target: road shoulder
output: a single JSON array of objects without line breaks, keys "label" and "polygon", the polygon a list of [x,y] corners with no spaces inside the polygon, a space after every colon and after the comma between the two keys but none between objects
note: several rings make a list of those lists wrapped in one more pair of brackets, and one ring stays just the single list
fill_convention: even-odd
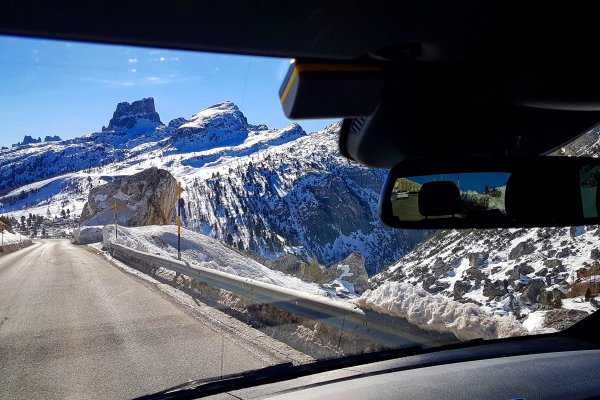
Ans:
[{"label": "road shoulder", "polygon": [[102,251],[98,245],[75,245],[101,258],[120,271],[149,289],[159,294],[168,301],[179,307],[201,323],[204,323],[228,341],[245,348],[260,359],[272,364],[284,362],[291,362],[297,365],[312,362],[313,358],[283,343],[221,311],[204,303],[201,300],[141,272],[112,257],[108,252]]}]

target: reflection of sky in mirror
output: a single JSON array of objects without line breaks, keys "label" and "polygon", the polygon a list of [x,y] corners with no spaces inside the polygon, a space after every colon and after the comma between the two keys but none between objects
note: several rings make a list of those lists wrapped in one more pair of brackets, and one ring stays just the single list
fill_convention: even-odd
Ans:
[{"label": "reflection of sky in mirror", "polygon": [[490,191],[491,190],[505,185],[511,173],[499,172],[480,172],[476,173],[471,173],[426,175],[414,177],[407,177],[407,179],[421,184],[433,181],[451,181],[460,186],[460,191],[475,191],[479,193],[484,193],[486,185]]}]

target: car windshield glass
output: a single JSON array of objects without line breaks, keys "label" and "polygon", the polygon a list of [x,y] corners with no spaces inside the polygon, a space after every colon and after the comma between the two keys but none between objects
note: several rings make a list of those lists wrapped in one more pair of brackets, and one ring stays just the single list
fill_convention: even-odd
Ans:
[{"label": "car windshield glass", "polygon": [[[596,226],[556,228],[427,231],[390,229],[379,221],[377,206],[386,170],[367,168],[343,157],[338,150],[339,120],[289,121],[284,117],[277,94],[290,60],[0,36],[0,374],[4,391],[30,397],[132,397],[155,392],[195,379],[215,378],[288,362],[296,364],[413,346],[432,347],[479,338],[486,340],[561,331],[597,310],[600,299],[600,229]],[[475,176],[444,176],[439,179],[456,182],[464,193],[463,200],[501,212],[506,175],[498,174],[492,181],[481,181]],[[597,155],[595,131],[559,150],[557,155]],[[423,181],[399,182],[393,193],[394,202],[411,202]],[[588,193],[593,205],[596,191]]]}]

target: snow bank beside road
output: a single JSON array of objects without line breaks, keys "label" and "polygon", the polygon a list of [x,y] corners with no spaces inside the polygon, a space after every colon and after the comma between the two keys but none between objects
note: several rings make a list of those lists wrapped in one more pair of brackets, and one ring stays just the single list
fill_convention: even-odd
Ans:
[{"label": "snow bank beside road", "polygon": [[2,242],[0,248],[0,256],[8,254],[19,250],[28,246],[32,244],[31,238],[25,236],[18,233],[11,233],[5,230],[2,236]]},{"label": "snow bank beside road", "polygon": [[459,340],[470,340],[478,338],[489,339],[526,335],[528,331],[511,316],[495,316],[491,315],[480,307],[471,303],[459,303],[441,295],[433,295],[420,288],[407,283],[395,282],[387,282],[376,289],[366,291],[356,302],[360,308],[405,319],[409,322],[421,328],[441,332],[452,332]]},{"label": "snow bank beside road", "polygon": [[12,233],[4,230],[2,240],[3,245],[8,245],[17,243],[17,244],[24,241],[29,241],[29,239],[27,236],[21,235],[17,233]]},{"label": "snow bank beside road", "polygon": [[[299,279],[271,269],[249,258],[244,256],[217,240],[182,228],[181,243],[182,260],[188,261],[191,265],[213,269],[239,276],[282,287],[298,290],[308,294],[327,296],[327,292],[316,284],[305,282]],[[159,226],[148,226],[132,228],[119,227],[116,243],[146,252],[163,256],[177,257],[177,227],[173,225],[163,225]],[[114,226],[110,225],[103,228],[103,242],[106,247],[115,241],[115,235]]]}]

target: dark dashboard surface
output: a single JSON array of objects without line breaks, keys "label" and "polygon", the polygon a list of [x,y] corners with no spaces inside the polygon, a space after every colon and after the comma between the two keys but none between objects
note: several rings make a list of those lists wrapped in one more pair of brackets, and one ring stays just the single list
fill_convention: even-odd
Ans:
[{"label": "dark dashboard surface", "polygon": [[401,398],[430,399],[444,398],[457,399],[565,398],[574,399],[600,398],[600,347],[585,341],[549,336],[507,341],[435,352],[349,367],[269,384],[226,392],[207,397],[211,399],[248,399],[265,398],[306,399],[352,399],[356,398],[375,399]]},{"label": "dark dashboard surface", "polygon": [[355,398],[368,399],[394,399],[398,398],[417,399],[510,399],[518,398],[533,399],[573,399],[592,398],[600,394],[600,350],[581,351],[537,354],[481,360],[401,371],[328,384],[276,395],[268,398],[287,399],[326,399],[330,400]]}]

